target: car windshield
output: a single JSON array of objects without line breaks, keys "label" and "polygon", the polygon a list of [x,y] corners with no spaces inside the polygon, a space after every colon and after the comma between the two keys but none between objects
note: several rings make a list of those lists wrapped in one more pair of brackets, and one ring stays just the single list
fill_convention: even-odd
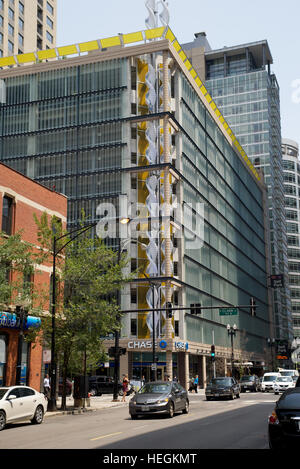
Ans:
[{"label": "car windshield", "polygon": [[254,376],[243,376],[241,379],[241,381],[254,381]]},{"label": "car windshield", "polygon": [[282,371],[280,372],[282,376],[292,376],[294,375],[294,371]]},{"label": "car windshield", "polygon": [[289,376],[279,376],[281,377],[277,377],[276,382],[291,382],[294,380]]},{"label": "car windshield", "polygon": [[0,398],[1,400],[6,393],[7,391],[7,388],[0,388]]},{"label": "car windshield", "polygon": [[139,391],[139,393],[152,393],[159,394],[166,393],[171,391],[171,383],[165,383],[167,384],[161,383],[162,384],[152,383],[146,383]]},{"label": "car windshield", "polygon": [[277,377],[276,375],[271,375],[269,376],[265,376],[263,377],[263,381],[275,381]]},{"label": "car windshield", "polygon": [[214,378],[216,379],[212,379],[211,383],[212,385],[221,386],[230,386],[232,383],[231,378]]}]

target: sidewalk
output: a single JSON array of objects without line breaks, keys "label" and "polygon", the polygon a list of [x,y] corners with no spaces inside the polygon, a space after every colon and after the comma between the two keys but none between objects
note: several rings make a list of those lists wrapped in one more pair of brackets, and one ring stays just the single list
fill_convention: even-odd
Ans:
[{"label": "sidewalk", "polygon": [[[61,404],[61,397],[57,398],[57,411],[46,412],[45,417],[48,417],[56,415],[68,415],[72,414],[75,415],[87,412],[109,408],[127,406],[129,402],[133,395],[128,396],[125,402],[121,401],[122,397],[119,397],[119,402],[113,402],[113,398],[112,394],[101,395],[103,396],[92,397],[86,400],[85,407],[75,407],[73,397],[66,397],[66,403],[67,409],[64,411],[60,410]],[[197,394],[188,392],[189,396],[204,396],[204,389],[199,389]]]}]

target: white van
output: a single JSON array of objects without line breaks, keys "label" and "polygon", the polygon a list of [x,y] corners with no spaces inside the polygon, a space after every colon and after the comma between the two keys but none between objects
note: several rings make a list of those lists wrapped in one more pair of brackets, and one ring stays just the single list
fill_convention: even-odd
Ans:
[{"label": "white van", "polygon": [[287,369],[279,368],[278,371],[282,376],[286,376],[297,377],[299,376],[299,374],[298,370],[292,369]]},{"label": "white van", "polygon": [[263,379],[261,384],[261,388],[262,392],[274,391],[274,385],[277,377],[282,375],[278,372],[270,372],[264,374]]}]

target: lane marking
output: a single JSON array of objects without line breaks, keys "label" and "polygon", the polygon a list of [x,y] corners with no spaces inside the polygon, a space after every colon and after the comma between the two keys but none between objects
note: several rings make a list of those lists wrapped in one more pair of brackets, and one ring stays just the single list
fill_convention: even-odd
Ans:
[{"label": "lane marking", "polygon": [[98,437],[91,439],[89,440],[92,441],[93,441],[105,438],[112,436],[114,436],[122,434],[124,432],[118,432],[110,434],[109,434]]}]

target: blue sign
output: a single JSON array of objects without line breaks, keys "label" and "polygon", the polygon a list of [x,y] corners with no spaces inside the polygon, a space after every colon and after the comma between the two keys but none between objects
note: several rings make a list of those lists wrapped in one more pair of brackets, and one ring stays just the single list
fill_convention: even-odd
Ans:
[{"label": "blue sign", "polygon": [[188,350],[188,342],[175,342],[175,349],[180,350]]},{"label": "blue sign", "polygon": [[[19,329],[19,321],[17,315],[13,313],[4,312],[0,312],[0,327],[5,327],[10,328]],[[36,317],[28,316],[27,319],[27,323],[25,329],[26,330],[32,327],[39,327],[41,323],[41,319]]]},{"label": "blue sign", "polygon": [[167,346],[167,342],[165,340],[161,340],[159,343],[159,345],[161,349],[165,349]]}]

